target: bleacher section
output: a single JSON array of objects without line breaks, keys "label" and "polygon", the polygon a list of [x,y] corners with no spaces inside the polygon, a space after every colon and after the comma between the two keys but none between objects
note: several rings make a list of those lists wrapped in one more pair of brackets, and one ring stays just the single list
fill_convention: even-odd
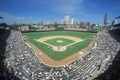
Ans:
[{"label": "bleacher section", "polygon": [[[97,76],[98,77],[94,79],[97,80],[95,79],[102,80],[119,80],[120,78],[120,44],[118,43],[115,42],[117,41],[113,42],[113,44],[109,45],[113,48],[114,46],[116,49],[117,50],[112,50],[111,53],[112,53],[111,60],[106,64],[105,68],[107,68],[107,70],[105,71],[103,71],[105,72]],[[119,42],[120,42],[120,29],[115,29],[117,30],[113,30],[109,31],[112,38],[113,38]],[[115,54],[117,55],[114,55]]]}]

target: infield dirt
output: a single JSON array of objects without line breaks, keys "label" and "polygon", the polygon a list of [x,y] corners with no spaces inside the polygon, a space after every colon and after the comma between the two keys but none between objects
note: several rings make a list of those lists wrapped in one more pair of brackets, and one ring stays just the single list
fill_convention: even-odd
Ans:
[{"label": "infield dirt", "polygon": [[[64,51],[68,48],[67,47],[77,43],[83,41],[82,39],[76,37],[70,36],[49,36],[45,37],[42,38],[38,39],[37,40],[37,41],[45,44],[54,48],[52,49],[55,51],[62,52],[60,51]],[[64,46],[55,46],[45,42],[46,41],[51,39],[55,39],[53,38],[59,38],[68,39],[73,41],[75,42]]]}]

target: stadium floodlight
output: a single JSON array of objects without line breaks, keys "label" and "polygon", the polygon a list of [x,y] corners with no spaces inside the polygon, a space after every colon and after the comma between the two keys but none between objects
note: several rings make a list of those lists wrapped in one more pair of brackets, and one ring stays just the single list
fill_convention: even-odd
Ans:
[{"label": "stadium floodlight", "polygon": [[116,19],[120,18],[120,16],[119,16],[117,17],[116,18]]},{"label": "stadium floodlight", "polygon": [[1,15],[0,18],[0,19],[4,19]]}]

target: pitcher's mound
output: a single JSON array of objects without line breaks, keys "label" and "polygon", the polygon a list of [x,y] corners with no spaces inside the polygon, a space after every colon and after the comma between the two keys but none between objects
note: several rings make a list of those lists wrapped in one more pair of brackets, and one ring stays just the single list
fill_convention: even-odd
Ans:
[{"label": "pitcher's mound", "polygon": [[58,43],[62,43],[64,41],[60,40],[55,41]]},{"label": "pitcher's mound", "polygon": [[54,45],[53,50],[58,51],[64,51],[68,48],[65,46],[55,46]]}]

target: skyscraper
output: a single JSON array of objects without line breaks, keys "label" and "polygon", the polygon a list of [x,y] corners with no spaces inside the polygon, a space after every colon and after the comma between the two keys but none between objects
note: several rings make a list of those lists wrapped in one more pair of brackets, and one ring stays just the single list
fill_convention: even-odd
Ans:
[{"label": "skyscraper", "polygon": [[73,17],[71,20],[71,25],[76,25],[76,21]]},{"label": "skyscraper", "polygon": [[108,14],[106,12],[104,20],[104,26],[107,26],[108,24]]},{"label": "skyscraper", "polygon": [[66,24],[70,24],[70,15],[69,17],[68,15],[64,17],[64,23]]},{"label": "skyscraper", "polygon": [[113,20],[112,22],[112,26],[113,25],[117,24],[117,20]]}]

